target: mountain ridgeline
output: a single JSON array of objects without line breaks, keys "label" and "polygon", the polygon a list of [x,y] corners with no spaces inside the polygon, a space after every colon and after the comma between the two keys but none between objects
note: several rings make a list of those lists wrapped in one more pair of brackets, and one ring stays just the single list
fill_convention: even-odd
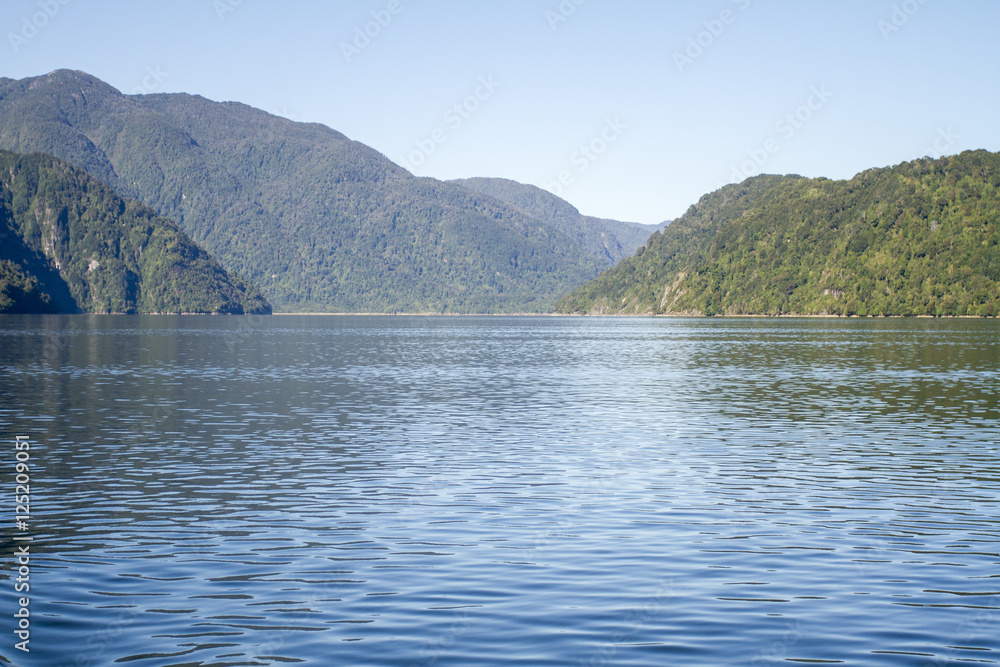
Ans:
[{"label": "mountain ridgeline", "polygon": [[626,238],[617,239],[609,226],[606,247],[580,243],[575,235],[491,196],[455,184],[415,177],[374,150],[320,124],[293,122],[238,103],[221,103],[186,94],[125,95],[86,73],[63,70],[23,80],[0,79],[0,149],[49,153],[89,172],[126,197],[137,199],[178,224],[227,268],[255,284],[279,310],[338,312],[548,312],[559,297],[596,276],[623,247],[634,248],[642,232],[622,228]]},{"label": "mountain ridgeline", "polygon": [[537,312],[712,315],[719,314],[951,315],[996,316],[1000,311],[1000,155],[983,151],[865,171],[846,181],[763,175],[709,193],[670,226],[646,226],[588,217],[549,192],[508,180],[479,178],[448,182],[415,177],[374,150],[320,124],[291,122],[239,103],[221,103],[186,94],[125,95],[86,73],[63,70],[19,81],[0,78],[0,149],[54,155],[93,177],[49,157],[3,154],[0,278],[0,311],[125,312],[268,312],[268,300],[283,311],[492,313]]},{"label": "mountain ridgeline", "polygon": [[545,221],[567,234],[586,252],[597,259],[606,268],[635,253],[637,249],[645,243],[652,233],[666,226],[668,221],[657,225],[649,225],[585,216],[568,202],[538,187],[500,178],[469,178],[449,181],[473,191],[493,197],[536,219]]},{"label": "mountain ridgeline", "polygon": [[226,271],[172,222],[161,217],[145,205],[125,200],[89,174],[51,156],[38,154],[23,156],[0,150],[0,313],[270,313],[270,305],[257,291]]},{"label": "mountain ridgeline", "polygon": [[655,235],[634,255],[561,300],[555,309],[565,313],[730,315],[755,314],[945,316],[997,316],[1000,312],[1000,154],[979,150],[934,160],[926,158],[888,168],[867,170],[846,181],[762,175],[704,196],[674,223]]}]

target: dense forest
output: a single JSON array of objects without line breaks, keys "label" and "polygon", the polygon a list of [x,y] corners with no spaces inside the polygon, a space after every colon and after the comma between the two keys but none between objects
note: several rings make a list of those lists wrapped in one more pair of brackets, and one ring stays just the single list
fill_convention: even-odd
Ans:
[{"label": "dense forest", "polygon": [[[602,252],[588,252],[571,233],[499,200],[453,183],[415,177],[376,151],[320,124],[293,122],[238,103],[221,103],[186,94],[125,95],[85,73],[62,70],[21,81],[0,78],[0,149],[50,153],[88,171],[126,197],[138,199],[177,223],[226,267],[255,284],[278,309],[286,311],[548,312],[559,297],[595,277],[609,262]],[[620,244],[611,227],[606,228],[608,248]],[[625,244],[635,246],[632,228]]]},{"label": "dense forest", "polygon": [[[106,259],[79,259],[98,250],[91,237],[65,262],[55,255],[57,237],[45,236],[40,229],[69,229],[61,208],[33,201],[33,223],[12,191],[7,226],[24,247],[5,241],[0,270],[5,302],[59,310],[74,307],[89,311],[258,309],[265,301],[258,295],[182,303],[156,291],[155,283],[192,295],[195,276],[224,280],[223,267],[255,284],[280,310],[335,312],[547,312],[681,314],[997,315],[1000,262],[998,235],[1000,156],[982,150],[866,171],[846,181],[762,175],[703,196],[682,218],[648,236],[652,228],[583,216],[569,204],[540,189],[501,179],[473,179],[451,182],[417,178],[372,149],[320,124],[296,123],[238,103],[220,103],[185,94],[125,95],[85,73],[62,70],[25,80],[0,79],[0,148],[52,153],[168,218],[218,258],[221,268],[202,256],[199,272],[164,272],[168,262],[162,254],[155,282],[141,283],[136,248],[156,248],[163,231],[136,245],[108,241]],[[155,215],[133,203],[122,203],[123,225]],[[157,229],[180,231],[162,218]],[[180,247],[164,242],[164,253]]]},{"label": "dense forest", "polygon": [[51,156],[36,154],[24,156],[0,150],[0,313],[269,313],[271,307],[261,295],[238,278],[234,278],[172,222],[161,217],[145,205],[124,199],[87,173]]},{"label": "dense forest", "polygon": [[1000,304],[1000,155],[984,151],[972,151],[935,160],[926,158],[888,168],[867,170],[847,181],[771,176],[755,177],[704,196],[677,221],[655,235],[633,256],[558,302],[557,310],[568,313],[716,314],[783,314],[997,316]]},{"label": "dense forest", "polygon": [[474,191],[494,197],[533,218],[545,221],[567,234],[586,252],[597,259],[603,268],[607,268],[630,256],[643,245],[652,233],[666,226],[667,222],[656,225],[647,225],[586,216],[568,202],[538,187],[500,178],[469,178],[449,181]]}]

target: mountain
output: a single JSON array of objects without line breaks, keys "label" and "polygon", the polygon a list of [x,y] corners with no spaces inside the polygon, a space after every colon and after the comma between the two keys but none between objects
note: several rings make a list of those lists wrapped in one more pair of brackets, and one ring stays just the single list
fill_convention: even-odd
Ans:
[{"label": "mountain", "polygon": [[561,300],[555,310],[570,313],[701,314],[965,315],[992,316],[1000,315],[1000,154],[979,150],[934,160],[927,158],[886,168],[868,170],[844,181],[763,175],[706,195],[675,222],[655,235],[633,256]]},{"label": "mountain", "polygon": [[595,277],[601,265],[561,229],[537,220],[496,199],[450,183],[415,177],[376,151],[320,124],[293,122],[235,102],[222,103],[187,94],[126,95],[86,73],[62,70],[24,80],[0,79],[0,149],[49,153],[88,171],[126,197],[139,200],[176,222],[225,266],[258,286],[275,306],[284,311],[475,312],[547,311],[562,294]]},{"label": "mountain", "polygon": [[584,216],[568,202],[538,187],[500,178],[469,178],[449,181],[468,189],[496,198],[530,217],[548,223],[566,233],[587,253],[598,260],[604,269],[631,255],[644,244],[651,234],[669,224],[650,225]]},{"label": "mountain", "polygon": [[129,313],[184,312],[217,313],[270,313],[270,306],[262,296],[238,278],[228,275],[222,267],[174,224],[140,203],[124,200],[102,182],[61,160],[40,153],[24,156],[0,150],[0,313],[53,313],[106,312]]}]

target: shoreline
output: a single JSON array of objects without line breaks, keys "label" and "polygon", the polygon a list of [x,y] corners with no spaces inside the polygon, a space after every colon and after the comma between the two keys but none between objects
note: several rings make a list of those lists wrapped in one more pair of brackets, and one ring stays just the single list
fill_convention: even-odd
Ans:
[{"label": "shoreline", "polygon": [[997,316],[953,315],[863,315],[811,314],[782,314],[778,315],[754,314],[716,315],[711,316],[692,314],[652,314],[630,313],[589,313],[585,314],[575,313],[467,313],[409,312],[383,313],[379,312],[273,312],[270,316],[330,316],[429,317],[555,317],[588,318],[603,317],[717,319],[755,318],[760,319],[792,319],[799,318],[824,319],[997,319]]},{"label": "shoreline", "polygon": [[68,316],[99,317],[142,316],[165,317],[172,316],[195,317],[199,316],[220,317],[263,317],[320,316],[378,317],[525,317],[548,318],[655,318],[696,319],[887,319],[950,319],[997,320],[1000,316],[954,315],[850,315],[826,314],[738,314],[709,316],[689,313],[676,314],[622,313],[547,313],[529,312],[507,313],[451,313],[429,312],[326,312],[310,311],[308,312],[282,312],[241,314],[227,313],[198,313],[194,312],[170,313],[0,313],[0,317],[9,316]]}]

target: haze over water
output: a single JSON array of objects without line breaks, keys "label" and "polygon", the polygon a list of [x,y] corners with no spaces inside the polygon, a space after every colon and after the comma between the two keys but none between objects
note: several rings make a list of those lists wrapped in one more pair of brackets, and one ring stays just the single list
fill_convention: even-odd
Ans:
[{"label": "haze over water", "polygon": [[[860,665],[938,665],[997,662],[1000,657],[1000,452],[1000,327],[992,320],[867,320],[446,317],[8,317],[0,318],[0,422],[6,439],[25,434],[32,439],[32,653],[16,656],[10,639],[0,646],[0,658],[21,665],[500,665],[760,665],[818,661]],[[16,608],[11,580],[2,587],[6,609]],[[13,618],[6,618],[0,630],[12,638]]]}]

